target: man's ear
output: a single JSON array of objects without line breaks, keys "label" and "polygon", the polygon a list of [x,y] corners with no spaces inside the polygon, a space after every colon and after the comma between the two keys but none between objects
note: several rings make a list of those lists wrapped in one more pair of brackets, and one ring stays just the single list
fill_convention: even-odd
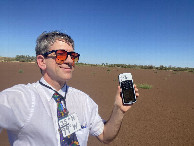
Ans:
[{"label": "man's ear", "polygon": [[46,68],[45,58],[41,55],[38,55],[36,59],[37,59],[37,63],[39,67],[43,72]]}]

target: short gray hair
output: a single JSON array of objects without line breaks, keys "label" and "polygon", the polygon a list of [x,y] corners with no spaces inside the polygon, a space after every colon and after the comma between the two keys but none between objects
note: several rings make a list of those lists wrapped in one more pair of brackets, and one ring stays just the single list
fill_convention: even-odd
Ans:
[{"label": "short gray hair", "polygon": [[42,55],[47,52],[48,52],[50,47],[53,45],[56,40],[60,40],[64,41],[68,44],[72,46],[74,50],[74,42],[72,38],[68,35],[59,31],[53,31],[51,32],[44,32],[37,38],[36,43],[35,52],[36,50],[36,56],[38,55]]}]

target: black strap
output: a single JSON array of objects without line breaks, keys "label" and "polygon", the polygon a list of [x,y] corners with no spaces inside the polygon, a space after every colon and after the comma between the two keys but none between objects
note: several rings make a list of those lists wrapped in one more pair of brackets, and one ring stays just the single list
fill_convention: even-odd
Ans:
[{"label": "black strap", "polygon": [[67,84],[66,87],[65,96],[64,97],[51,87],[43,83],[39,80],[39,83],[43,86],[49,89],[50,89],[55,92],[59,95],[60,95],[60,96],[64,101],[66,103],[65,101],[67,92]]}]

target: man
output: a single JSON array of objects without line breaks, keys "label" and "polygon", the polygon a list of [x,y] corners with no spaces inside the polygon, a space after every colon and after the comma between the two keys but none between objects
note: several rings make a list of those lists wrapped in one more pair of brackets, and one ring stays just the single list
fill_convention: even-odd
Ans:
[{"label": "man", "polygon": [[[108,121],[104,123],[98,113],[98,107],[88,95],[78,90],[66,85],[67,80],[71,79],[74,70],[75,62],[78,61],[80,55],[74,51],[74,42],[71,37],[63,33],[54,31],[55,32],[44,33],[39,36],[37,40],[36,51],[37,63],[41,71],[42,77],[40,80],[35,83],[24,85],[17,85],[11,88],[5,90],[0,93],[0,130],[3,128],[7,129],[10,143],[12,145],[20,146],[22,145],[29,146],[27,145],[40,146],[45,145],[49,146],[62,145],[79,145],[83,146],[87,145],[87,142],[89,134],[96,136],[102,143],[109,143],[115,138],[118,133],[125,112],[131,108],[131,106],[123,106],[120,94],[121,90],[118,85],[113,111]],[[136,96],[139,97],[138,90],[135,86]]]}]

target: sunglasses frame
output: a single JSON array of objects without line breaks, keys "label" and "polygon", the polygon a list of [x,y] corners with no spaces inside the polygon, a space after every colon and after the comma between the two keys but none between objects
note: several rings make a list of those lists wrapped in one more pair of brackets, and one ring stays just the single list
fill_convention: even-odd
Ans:
[{"label": "sunglasses frame", "polygon": [[[72,60],[74,61],[75,58],[78,58],[79,61],[79,58],[80,54],[75,52],[67,52],[66,50],[60,49],[58,50],[54,50],[47,52],[43,54],[44,57],[48,57],[49,54],[55,53],[56,59],[58,59],[59,60],[63,63],[64,63],[64,62],[68,57],[68,55],[70,55]],[[65,60],[61,60],[58,58],[57,58],[58,54],[57,56],[57,51],[63,51],[67,53],[67,56]],[[72,57],[72,53],[78,54],[77,55],[73,60]],[[77,60],[76,62],[78,62]],[[56,60],[56,61],[57,61],[58,60]]]}]

